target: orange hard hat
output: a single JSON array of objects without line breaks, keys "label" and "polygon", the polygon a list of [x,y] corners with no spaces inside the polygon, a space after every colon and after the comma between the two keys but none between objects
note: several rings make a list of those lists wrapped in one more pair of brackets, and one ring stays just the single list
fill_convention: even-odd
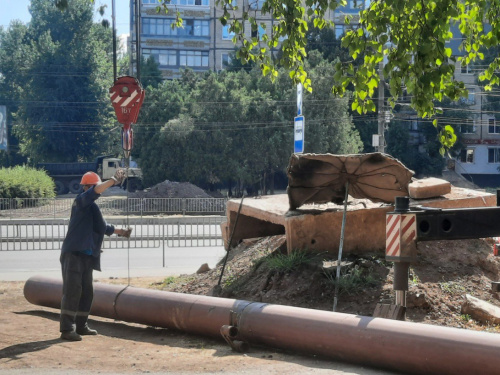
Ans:
[{"label": "orange hard hat", "polygon": [[80,183],[82,185],[96,185],[101,183],[101,179],[100,178],[96,173],[92,172],[88,172],[83,175],[83,176]]}]

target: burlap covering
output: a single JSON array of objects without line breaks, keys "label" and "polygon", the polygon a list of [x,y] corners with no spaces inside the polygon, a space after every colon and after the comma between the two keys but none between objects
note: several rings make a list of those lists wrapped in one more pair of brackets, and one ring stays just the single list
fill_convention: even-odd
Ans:
[{"label": "burlap covering", "polygon": [[289,181],[287,190],[291,211],[307,203],[325,203],[330,202],[341,204],[345,197],[346,182],[348,182],[349,195],[355,198],[367,198],[374,202],[394,203],[395,197],[408,195],[408,186],[414,173],[397,160],[388,155],[380,153],[341,155],[327,154],[292,154],[287,171]]}]

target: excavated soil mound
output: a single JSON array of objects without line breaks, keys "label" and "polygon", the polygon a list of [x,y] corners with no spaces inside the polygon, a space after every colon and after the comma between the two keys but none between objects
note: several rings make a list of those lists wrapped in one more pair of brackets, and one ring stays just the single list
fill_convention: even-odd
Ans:
[{"label": "excavated soil mound", "polygon": [[212,197],[202,189],[190,183],[186,182],[174,182],[166,180],[142,191],[139,191],[131,195],[131,197],[138,198],[209,198]]},{"label": "excavated soil mound", "polygon": [[[460,312],[466,293],[500,307],[500,294],[491,290],[491,282],[500,280],[500,257],[493,256],[491,239],[467,240],[422,242],[418,244],[418,261],[411,265],[409,290],[407,296],[407,320],[445,326],[500,332],[499,326],[483,324]],[[221,284],[222,290],[217,296],[332,311],[335,288],[336,260],[325,254],[318,254],[307,257],[292,270],[274,270],[272,258],[281,256],[284,251],[285,236],[275,236],[254,240],[245,240],[230,251]],[[385,261],[383,254],[362,257],[351,255],[343,256],[341,281],[337,312],[372,316],[377,303],[394,303],[395,295],[393,288],[393,263]],[[205,273],[183,276],[177,279],[168,279],[155,286],[161,289],[177,292],[208,295],[213,294],[223,266],[221,261],[216,268]]]}]

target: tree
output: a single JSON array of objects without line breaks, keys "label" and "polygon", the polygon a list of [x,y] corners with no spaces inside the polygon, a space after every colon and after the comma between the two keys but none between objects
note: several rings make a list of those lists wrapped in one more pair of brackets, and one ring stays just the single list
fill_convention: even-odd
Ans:
[{"label": "tree", "polygon": [[146,88],[149,86],[156,88],[160,85],[163,80],[161,72],[159,68],[159,64],[155,61],[153,56],[151,56],[146,60],[141,56],[141,83],[144,88]]},{"label": "tree", "polygon": [[[252,191],[260,190],[263,194],[273,190],[274,175],[284,173],[293,149],[293,118],[296,113],[296,90],[283,74],[273,84],[256,69],[248,72],[244,70],[235,71],[209,72],[203,76],[193,75],[192,71],[185,71],[181,79],[162,83],[157,89],[151,89],[136,127],[137,153],[148,184],[156,183],[166,179],[192,182],[209,190],[225,185],[231,190],[235,186],[237,194],[245,190]],[[323,90],[317,90],[312,94],[306,94],[304,106],[307,111],[306,140],[306,151],[311,152],[352,153],[361,151],[361,141],[348,113],[348,98],[335,98],[326,84],[333,74],[332,64],[322,58],[318,52],[317,68],[312,72],[324,80]]]},{"label": "tree", "polygon": [[180,146],[174,142],[167,144],[164,143],[165,137],[162,132],[167,133],[170,128],[167,123],[180,116],[186,110],[186,106],[189,106],[189,92],[188,90],[190,78],[171,81],[165,81],[156,88],[151,87],[147,90],[146,99],[142,107],[138,118],[138,122],[134,127],[134,138],[135,145],[132,151],[132,156],[136,159],[138,159],[144,175],[144,181],[146,185],[153,185],[173,176],[168,174],[172,171],[173,164],[177,162],[174,155],[171,151],[173,147]]},{"label": "tree", "polygon": [[[20,62],[29,62],[31,55],[29,51],[29,47],[26,43],[28,30],[26,26],[18,21],[14,21],[7,30],[0,29],[0,105],[7,105],[7,124],[11,124],[13,120],[12,113],[15,113],[18,109],[29,81],[29,76],[25,74],[24,64]],[[9,151],[0,153],[0,163],[3,167],[25,163],[26,159],[19,152],[19,147],[17,138],[9,130],[8,137]]]},{"label": "tree", "polygon": [[[12,76],[10,86],[19,87],[19,105],[14,117],[13,133],[19,139],[20,151],[33,162],[44,161],[65,161],[88,160],[103,152],[110,152],[113,146],[109,130],[112,125],[113,115],[110,110],[107,92],[112,83],[111,58],[111,32],[104,33],[102,26],[92,24],[93,7],[87,0],[73,0],[67,12],[61,12],[55,8],[51,0],[32,0],[30,8],[33,18],[18,46],[24,53],[15,55],[14,63],[23,68]],[[0,71],[3,75],[4,64],[0,63]],[[6,33],[17,32],[13,28]]]}]

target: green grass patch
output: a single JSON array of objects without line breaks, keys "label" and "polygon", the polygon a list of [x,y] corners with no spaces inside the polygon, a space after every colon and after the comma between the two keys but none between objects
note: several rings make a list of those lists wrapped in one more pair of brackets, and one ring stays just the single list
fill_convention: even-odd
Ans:
[{"label": "green grass patch", "polygon": [[175,284],[179,284],[186,283],[193,280],[195,278],[191,276],[177,276],[179,277],[172,276],[168,276],[162,281],[161,286],[161,287],[165,287],[170,286]]},{"label": "green grass patch", "polygon": [[446,281],[448,282],[443,282],[439,283],[441,290],[451,294],[462,294],[466,292],[466,288],[464,286],[457,282],[451,281]]},{"label": "green grass patch", "polygon": [[290,254],[282,254],[280,253],[264,258],[264,262],[269,269],[273,271],[284,272],[289,272],[295,270],[300,266],[310,261],[314,256],[314,255],[309,252],[303,251],[294,251]]},{"label": "green grass patch", "polygon": [[339,280],[336,280],[336,274],[326,271],[324,273],[327,278],[335,287],[338,282],[339,294],[348,294],[350,295],[357,294],[363,290],[364,288],[377,285],[378,283],[377,279],[370,273],[363,272],[363,270],[357,266],[353,267],[344,271],[341,270],[341,274]]},{"label": "green grass patch", "polygon": [[462,321],[466,322],[466,323],[470,321],[473,318],[468,314],[461,314],[460,316]]}]

